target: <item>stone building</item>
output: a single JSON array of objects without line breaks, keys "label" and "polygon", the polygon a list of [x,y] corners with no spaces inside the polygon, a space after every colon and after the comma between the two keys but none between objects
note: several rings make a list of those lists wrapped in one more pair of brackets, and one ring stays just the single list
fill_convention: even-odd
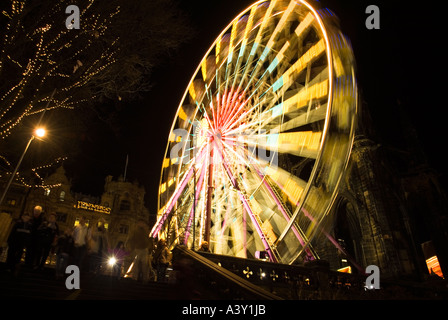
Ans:
[{"label": "stone building", "polygon": [[[71,184],[65,173],[65,169],[61,166],[45,180],[47,185],[59,185],[50,189],[30,188],[14,184],[11,187],[4,202],[0,208],[3,219],[1,224],[6,225],[9,220],[18,218],[25,212],[31,213],[33,208],[38,205],[42,207],[45,215],[55,214],[61,232],[68,228],[73,228],[82,216],[89,226],[97,224],[100,219],[104,221],[105,225],[108,230],[110,246],[115,247],[120,240],[126,243],[129,235],[134,231],[139,219],[149,222],[149,212],[144,204],[145,189],[136,183],[124,181],[122,177],[115,180],[110,175],[105,179],[104,192],[100,197],[71,192]],[[1,246],[6,246],[3,238]],[[6,227],[4,234],[8,231]]]},{"label": "stone building", "polygon": [[[331,235],[345,250],[348,255],[343,254],[321,234],[315,242],[321,254],[320,258],[329,261],[332,269],[338,269],[350,266],[355,273],[357,264],[363,269],[369,265],[377,265],[380,269],[382,278],[401,278],[417,280],[425,280],[430,272],[442,271],[445,278],[448,274],[448,204],[446,196],[440,185],[437,174],[430,166],[418,142],[418,138],[405,113],[401,114],[402,123],[397,124],[402,132],[404,143],[398,147],[393,145],[376,142],[373,125],[365,107],[360,113],[358,127],[348,169],[337,197],[325,226]],[[435,270],[429,271],[429,261],[435,257],[440,266],[432,266]]]}]

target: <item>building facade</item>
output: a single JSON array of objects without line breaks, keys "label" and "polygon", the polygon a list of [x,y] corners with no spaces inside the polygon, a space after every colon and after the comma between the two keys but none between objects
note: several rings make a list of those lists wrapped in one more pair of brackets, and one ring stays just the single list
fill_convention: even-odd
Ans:
[{"label": "building facade", "polygon": [[145,189],[138,184],[125,181],[120,176],[116,181],[110,175],[105,179],[104,192],[100,197],[71,192],[71,184],[65,173],[65,169],[61,166],[45,180],[47,184],[57,186],[51,189],[31,188],[13,184],[8,192],[4,202],[0,208],[0,223],[3,227],[0,231],[2,235],[2,246],[6,246],[8,220],[18,219],[25,211],[31,214],[34,206],[42,206],[44,215],[55,214],[60,231],[72,228],[77,225],[81,217],[91,226],[96,225],[101,219],[108,231],[110,247],[115,247],[120,240],[125,243],[136,227],[138,220],[142,219],[149,224],[149,212],[144,204]]},{"label": "building facade", "polygon": [[429,165],[410,123],[406,121],[406,115],[402,114],[401,130],[404,137],[403,143],[400,147],[375,142],[371,121],[365,109],[360,114],[358,127],[348,168],[336,200],[325,224],[326,231],[344,248],[345,255],[321,234],[315,242],[321,259],[329,261],[332,269],[340,270],[348,267],[356,273],[356,264],[365,270],[368,265],[375,265],[379,267],[383,278],[400,278],[416,280],[425,280],[431,273],[447,278],[448,272],[448,202],[444,191],[439,182],[437,173]]}]

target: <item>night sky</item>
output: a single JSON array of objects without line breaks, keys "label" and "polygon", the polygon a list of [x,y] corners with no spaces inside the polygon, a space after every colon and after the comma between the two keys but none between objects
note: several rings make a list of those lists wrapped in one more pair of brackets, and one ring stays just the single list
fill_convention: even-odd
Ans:
[{"label": "night sky", "polygon": [[[335,12],[340,19],[341,29],[351,39],[357,65],[359,87],[377,130],[376,142],[398,148],[403,146],[404,141],[400,125],[403,109],[414,126],[431,165],[441,174],[441,179],[446,181],[446,171],[444,162],[440,155],[444,151],[445,129],[444,111],[446,102],[441,99],[442,70],[446,69],[446,62],[442,59],[443,41],[447,36],[442,34],[442,19],[438,19],[443,13],[432,4],[416,6],[414,2],[392,1],[357,1],[329,0],[320,2]],[[136,180],[146,188],[148,208],[152,214],[156,212],[158,183],[169,131],[177,109],[190,79],[206,51],[228,23],[254,1],[244,0],[182,0],[181,5],[189,15],[196,32],[194,39],[184,46],[175,54],[170,56],[153,71],[153,89],[145,95],[144,100],[128,105],[122,115],[119,133],[99,120],[88,128],[81,155],[66,164],[73,177],[74,189],[83,193],[101,195],[106,175],[111,174],[116,177],[124,173],[126,154],[130,155],[127,171],[127,180],[132,181]],[[380,30],[368,30],[365,26],[366,15],[365,10],[369,4],[376,4],[380,10]]]}]

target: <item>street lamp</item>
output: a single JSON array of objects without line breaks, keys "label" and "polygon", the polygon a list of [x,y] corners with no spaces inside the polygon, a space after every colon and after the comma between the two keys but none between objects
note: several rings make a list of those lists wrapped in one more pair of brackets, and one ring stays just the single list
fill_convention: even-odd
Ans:
[{"label": "street lamp", "polygon": [[28,142],[11,176],[3,192],[2,196],[0,200],[0,206],[2,204],[8,190],[13,181],[15,176],[22,161],[31,143],[35,138],[40,139],[41,139],[45,136],[46,132],[45,128],[41,127],[39,127],[35,129]]},{"label": "street lamp", "polygon": [[44,127],[40,127],[40,125],[45,114],[48,108],[49,104],[52,100],[56,91],[56,89],[54,89],[45,107],[45,108],[41,114],[38,124],[38,126],[34,131],[29,140],[14,170],[6,186],[0,199],[0,206],[2,204],[8,190],[12,182],[25,155],[32,141],[36,138],[40,140],[46,135],[46,131]]},{"label": "street lamp", "polygon": [[42,138],[46,135],[46,131],[45,128],[41,127],[37,128],[34,132],[34,135],[32,135],[38,138]]}]

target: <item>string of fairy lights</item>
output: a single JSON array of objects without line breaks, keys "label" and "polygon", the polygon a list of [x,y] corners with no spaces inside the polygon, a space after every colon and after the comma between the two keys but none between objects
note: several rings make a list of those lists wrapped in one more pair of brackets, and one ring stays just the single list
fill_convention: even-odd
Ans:
[{"label": "string of fairy lights", "polygon": [[[81,104],[96,98],[94,92],[86,96],[89,90],[85,91],[96,77],[117,61],[118,43],[119,38],[108,34],[108,29],[114,18],[120,11],[120,7],[113,8],[106,12],[100,11],[95,6],[100,0],[89,0],[79,1],[81,29],[67,29],[64,23],[67,16],[64,11],[71,1],[67,0],[53,1],[44,11],[37,14],[34,7],[28,5],[27,0],[11,0],[9,8],[0,13],[7,18],[2,40],[0,38],[0,76],[5,81],[0,81],[0,142],[11,136],[26,117],[38,117],[45,112],[57,109],[74,109]],[[23,172],[16,172],[16,180],[28,187],[37,187],[47,189],[57,187],[61,184],[46,184],[40,172],[61,163],[67,157],[60,157],[48,164],[29,169],[33,176],[32,180],[38,180],[38,184],[29,184]],[[0,171],[0,178],[11,175],[13,166],[0,149],[0,159],[6,167]],[[57,86],[56,95],[51,97],[52,91]]]},{"label": "string of fairy lights", "polygon": [[[86,102],[87,98],[78,96],[79,89],[85,88],[92,80],[96,76],[100,74],[117,61],[116,56],[118,49],[118,38],[109,39],[110,43],[103,46],[102,50],[96,50],[102,39],[107,33],[108,27],[114,18],[120,11],[119,7],[106,15],[94,11],[94,5],[98,0],[87,0],[80,13],[80,18],[83,24],[81,30],[68,30],[61,22],[66,18],[60,14],[65,12],[68,1],[59,1],[47,12],[38,19],[37,23],[38,27],[29,31],[25,30],[24,24],[26,0],[13,0],[9,11],[1,12],[8,20],[0,54],[0,72],[4,71],[7,66],[15,72],[15,76],[21,75],[10,82],[10,87],[0,86],[0,139],[6,139],[24,118],[35,114],[48,98],[51,92],[44,92],[43,88],[52,83],[56,83],[61,86],[49,109],[64,108],[72,109],[81,103]],[[35,48],[33,53],[18,57],[16,51],[18,45],[25,41],[28,48]]]},{"label": "string of fairy lights", "polygon": [[[33,188],[37,188],[50,189],[55,188],[61,186],[61,183],[51,184],[46,183],[44,178],[40,175],[38,171],[48,169],[60,164],[64,161],[68,159],[67,157],[58,157],[48,164],[42,165],[35,167],[30,170],[34,176],[34,177],[38,179],[39,183],[32,184],[28,182],[21,172],[19,170],[16,174],[16,179],[23,185],[27,187]],[[12,175],[12,170],[0,174],[0,180],[4,177]],[[12,167],[11,163],[4,157],[0,155],[0,159],[2,159],[8,167]]]}]

